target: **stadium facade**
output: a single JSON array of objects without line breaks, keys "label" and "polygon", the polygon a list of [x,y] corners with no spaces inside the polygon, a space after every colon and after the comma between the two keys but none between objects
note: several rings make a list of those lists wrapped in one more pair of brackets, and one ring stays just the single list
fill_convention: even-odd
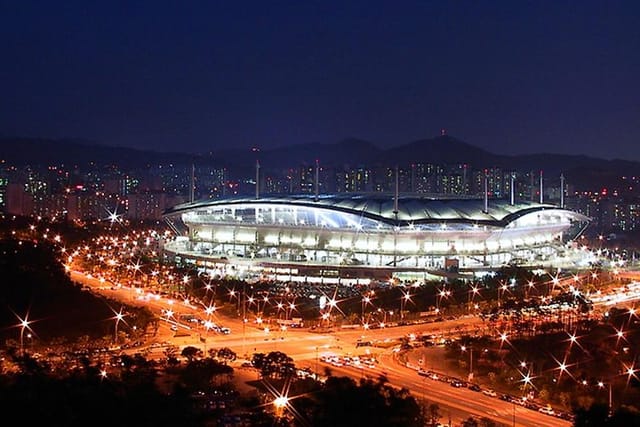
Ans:
[{"label": "stadium facade", "polygon": [[454,199],[378,194],[342,194],[338,195],[308,195],[252,198],[240,197],[200,201],[178,205],[165,212],[164,216],[169,224],[186,229],[181,236],[165,245],[166,252],[183,260],[210,266],[230,263],[270,271],[286,268],[295,269],[296,275],[361,275],[373,277],[412,272],[459,272],[491,269],[511,263],[529,265],[562,258],[573,240],[586,228],[590,219],[579,213],[550,204],[492,199]]}]

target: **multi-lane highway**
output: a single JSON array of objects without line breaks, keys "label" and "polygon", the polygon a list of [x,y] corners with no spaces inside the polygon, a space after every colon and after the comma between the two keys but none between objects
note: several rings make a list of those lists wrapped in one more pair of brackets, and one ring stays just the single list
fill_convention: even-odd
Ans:
[{"label": "multi-lane highway", "polygon": [[[358,341],[391,341],[408,334],[439,333],[459,334],[465,331],[473,331],[483,327],[481,319],[474,317],[461,318],[442,322],[403,326],[365,331],[358,329],[339,329],[329,333],[320,333],[302,329],[271,330],[256,324],[243,324],[242,319],[221,317],[216,313],[214,321],[229,328],[231,333],[225,334],[206,329],[197,323],[181,322],[179,317],[167,318],[167,310],[177,313],[202,316],[205,308],[157,297],[145,297],[134,289],[113,287],[78,272],[71,272],[71,278],[111,298],[118,299],[124,303],[145,305],[164,319],[161,323],[158,339],[180,346],[190,345],[213,348],[230,347],[242,357],[248,357],[255,352],[282,351],[295,360],[298,367],[307,367],[322,374],[325,367],[330,368],[334,374],[346,375],[357,379],[366,377],[375,378],[385,376],[391,385],[406,388],[419,399],[439,404],[444,421],[457,424],[470,416],[485,417],[502,424],[532,427],[566,427],[570,425],[568,421],[533,410],[463,387],[453,387],[449,384],[418,375],[416,370],[407,367],[395,359],[392,345],[385,349],[377,347],[356,347]],[[374,355],[378,362],[372,367],[338,366],[326,363],[322,359],[326,354],[347,355]],[[170,325],[174,325],[188,334],[176,334]]]}]

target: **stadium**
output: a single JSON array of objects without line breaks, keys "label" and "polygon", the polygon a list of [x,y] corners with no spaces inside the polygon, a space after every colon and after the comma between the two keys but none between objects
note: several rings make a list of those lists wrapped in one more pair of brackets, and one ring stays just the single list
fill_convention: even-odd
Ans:
[{"label": "stadium", "polygon": [[219,270],[223,274],[233,270],[244,275],[250,274],[292,280],[367,278],[371,279],[395,277],[420,278],[429,275],[465,274],[491,270],[510,264],[534,266],[558,262],[570,262],[568,252],[580,252],[571,243],[588,225],[589,217],[551,204],[497,199],[454,199],[376,194],[342,194],[338,195],[305,195],[255,198],[239,197],[199,201],[178,205],[166,211],[164,217],[179,237],[164,244],[165,253],[179,261]]}]

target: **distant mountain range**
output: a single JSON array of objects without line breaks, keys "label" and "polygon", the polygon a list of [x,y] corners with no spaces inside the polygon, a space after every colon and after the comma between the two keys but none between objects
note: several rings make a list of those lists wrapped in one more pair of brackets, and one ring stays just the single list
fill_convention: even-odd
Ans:
[{"label": "distant mountain range", "polygon": [[255,163],[258,159],[263,170],[281,170],[306,164],[313,165],[317,159],[322,166],[406,166],[413,163],[450,164],[468,164],[471,169],[498,167],[521,172],[544,170],[545,175],[549,177],[562,173],[572,183],[597,183],[603,186],[611,186],[620,181],[620,176],[640,175],[640,162],[623,160],[605,160],[582,155],[538,154],[511,156],[495,154],[450,136],[446,135],[412,142],[384,150],[370,142],[353,138],[326,144],[302,144],[259,151],[250,148],[236,149],[225,149],[204,154],[146,151],[127,148],[93,144],[87,141],[26,138],[0,138],[0,159],[17,166],[63,164],[67,166],[77,165],[81,167],[92,162],[98,165],[114,164],[124,169],[136,169],[157,164],[209,164],[216,167],[223,166],[239,173],[246,173],[254,168]]}]

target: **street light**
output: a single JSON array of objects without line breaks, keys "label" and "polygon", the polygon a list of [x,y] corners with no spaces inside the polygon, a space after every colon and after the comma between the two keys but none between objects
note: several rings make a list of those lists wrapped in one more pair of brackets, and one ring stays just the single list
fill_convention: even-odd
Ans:
[{"label": "street light", "polygon": [[25,355],[24,354],[24,332],[25,328],[29,328],[30,330],[29,326],[30,322],[26,318],[22,320],[21,321],[20,325],[21,327],[20,342],[21,354]]},{"label": "street light", "polygon": [[502,305],[502,298],[504,295],[504,293],[508,291],[508,287],[506,283],[502,283],[498,290],[498,306],[501,307]]},{"label": "street light", "polygon": [[401,297],[401,301],[400,318],[402,322],[404,319],[404,311],[406,306],[406,302],[409,301],[410,301],[411,296],[410,293],[406,292],[408,293],[403,293],[403,296]]},{"label": "street light", "polygon": [[24,353],[24,332],[25,328],[29,329],[29,331],[32,331],[30,326],[29,325],[34,322],[33,321],[29,321],[28,318],[28,312],[24,319],[22,318],[14,312],[14,314],[18,320],[19,322],[17,326],[21,328],[20,335],[20,350],[23,355]]},{"label": "street light", "polygon": [[474,300],[475,296],[479,294],[479,287],[476,285],[472,285],[469,291],[468,292],[468,307],[471,311],[472,303]]},{"label": "street light", "polygon": [[207,353],[207,343],[209,330],[213,327],[214,323],[210,320],[208,320],[204,322],[205,330],[204,348],[205,356]]},{"label": "street light", "polygon": [[278,397],[274,399],[273,403],[276,410],[276,415],[277,417],[281,417],[283,416],[284,410],[287,405],[289,400],[287,396],[278,396]]},{"label": "street light", "polygon": [[243,281],[242,296],[242,311],[243,309],[242,315],[243,319],[242,320],[242,332],[243,336],[242,341],[242,353],[246,355],[246,326],[247,322],[246,313],[246,282]]},{"label": "street light", "polygon": [[114,333],[114,343],[117,344],[118,338],[118,325],[120,321],[124,319],[124,314],[122,313],[122,309],[121,307],[120,311],[115,314],[114,319],[116,320],[115,324]]},{"label": "street light", "polygon": [[[473,350],[471,345],[468,346],[470,358],[469,365],[469,370],[468,379],[469,381],[473,381]],[[466,352],[467,348],[464,344],[461,347],[462,352]]]},{"label": "street light", "polygon": [[365,321],[365,316],[364,316],[366,304],[369,304],[371,300],[371,298],[367,295],[362,298],[362,304],[361,317],[363,324]]},{"label": "street light", "polygon": [[[608,405],[609,415],[613,414],[612,413],[612,381],[608,381]],[[601,387],[601,389],[605,387],[605,385],[603,381],[599,381],[597,384],[600,389]]]}]

